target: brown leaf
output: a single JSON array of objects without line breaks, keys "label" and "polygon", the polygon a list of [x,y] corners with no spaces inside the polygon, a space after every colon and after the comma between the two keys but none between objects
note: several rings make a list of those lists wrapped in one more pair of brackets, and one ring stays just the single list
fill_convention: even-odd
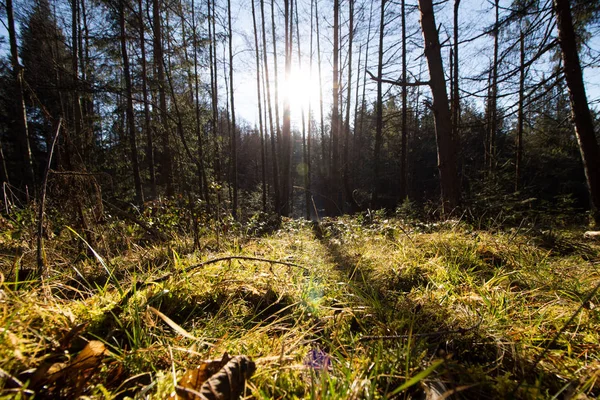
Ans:
[{"label": "brown leaf", "polygon": [[245,384],[245,380],[250,378],[256,369],[255,364],[251,359],[246,356],[236,356],[230,359],[225,353],[222,360],[205,363],[200,366],[195,370],[186,372],[176,387],[176,398],[182,400],[237,400],[243,392]]},{"label": "brown leaf", "polygon": [[68,363],[55,363],[51,364],[45,363],[36,369],[31,379],[31,387],[38,387],[46,385],[50,385],[59,380],[66,377],[83,377],[82,372],[99,366],[104,356],[108,353],[106,348],[102,342],[93,340],[89,342],[79,354]]}]

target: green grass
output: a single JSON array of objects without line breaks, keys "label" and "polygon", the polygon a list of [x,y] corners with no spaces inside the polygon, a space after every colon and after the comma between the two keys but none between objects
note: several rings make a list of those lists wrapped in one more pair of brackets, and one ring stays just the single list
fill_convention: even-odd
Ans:
[{"label": "green grass", "polygon": [[[307,222],[286,220],[279,231],[253,237],[251,229],[204,230],[195,251],[190,237],[175,234],[169,243],[148,242],[136,228],[118,222],[98,227],[96,247],[91,251],[76,231],[62,230],[48,240],[46,252],[51,271],[47,280],[13,284],[15,271],[35,268],[34,234],[27,229],[3,220],[7,228],[0,238],[2,285],[0,293],[0,398],[14,398],[36,392],[36,398],[74,396],[68,380],[46,389],[28,387],[32,373],[44,363],[66,361],[93,339],[102,340],[110,351],[100,367],[90,372],[85,386],[78,394],[100,399],[143,393],[151,398],[166,398],[173,390],[173,377],[223,353],[249,355],[257,364],[257,371],[247,384],[247,398],[379,399],[392,398],[410,399],[435,390],[461,398],[597,398],[600,394],[600,293],[588,298],[600,279],[600,245],[584,241],[580,230],[544,232],[506,230],[482,231],[457,221],[434,224],[408,223],[375,215],[374,219],[345,217],[324,221],[317,227]],[[185,268],[213,258],[238,255],[290,262],[305,268],[248,260],[227,260],[190,270]],[[327,355],[329,368],[313,369],[307,359],[316,352]],[[188,334],[177,332],[148,307],[155,308]],[[151,283],[166,272],[173,273],[167,280]]]}]

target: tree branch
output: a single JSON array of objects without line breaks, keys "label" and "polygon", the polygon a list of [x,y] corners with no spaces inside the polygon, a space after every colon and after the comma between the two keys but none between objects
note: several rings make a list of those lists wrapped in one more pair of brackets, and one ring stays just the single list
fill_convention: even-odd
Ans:
[{"label": "tree branch", "polygon": [[366,70],[367,74],[371,77],[371,80],[377,81],[397,86],[406,87],[429,86],[431,82],[427,81],[404,82],[399,80],[397,81],[390,80],[382,78],[381,79],[373,75],[370,71]]}]

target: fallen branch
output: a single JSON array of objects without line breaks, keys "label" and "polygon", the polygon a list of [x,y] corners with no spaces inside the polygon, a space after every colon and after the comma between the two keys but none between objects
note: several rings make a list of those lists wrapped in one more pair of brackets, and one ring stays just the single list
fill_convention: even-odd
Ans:
[{"label": "fallen branch", "polygon": [[136,224],[158,239],[165,241],[168,240],[168,236],[161,232],[157,229],[152,227],[130,214],[107,202],[103,200],[103,204],[104,204],[113,212],[117,215],[132,222]]},{"label": "fallen branch", "polygon": [[167,273],[153,280],[134,284],[124,295],[121,300],[112,311],[118,311],[131,297],[135,292],[151,284],[161,283],[171,277],[176,273],[188,273],[196,269],[204,267],[204,266],[222,261],[235,260],[233,259],[243,260],[265,262],[272,264],[276,264],[285,265],[285,266],[299,268],[307,272],[310,271],[306,267],[296,264],[288,262],[262,258],[249,256],[226,256],[209,260],[189,266],[181,270]]},{"label": "fallen branch", "polygon": [[364,336],[359,339],[359,342],[381,340],[390,340],[403,339],[415,337],[432,337],[445,335],[452,334],[463,334],[470,331],[474,330],[480,326],[484,318],[480,316],[480,320],[474,325],[468,328],[461,328],[453,330],[447,330],[435,332],[421,333],[414,334],[394,335],[367,336]]}]

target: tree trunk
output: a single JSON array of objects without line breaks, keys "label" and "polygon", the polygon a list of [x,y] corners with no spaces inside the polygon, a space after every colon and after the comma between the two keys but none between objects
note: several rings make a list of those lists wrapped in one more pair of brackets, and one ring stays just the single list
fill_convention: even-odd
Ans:
[{"label": "tree trunk", "polygon": [[[216,13],[215,0],[211,4],[211,0],[207,0],[208,13],[209,55],[210,70],[211,92],[211,102],[212,110],[211,127],[213,143],[213,152],[214,178],[217,185],[221,180],[221,174],[218,125],[219,120],[218,99],[218,70],[217,63],[216,40]],[[221,201],[220,189],[216,189],[217,205],[217,210],[219,209]]]},{"label": "tree trunk", "polygon": [[593,221],[596,226],[600,225],[600,151],[595,134],[593,118],[588,105],[580,62],[577,49],[577,42],[571,13],[569,0],[554,0],[554,5],[557,18],[559,42],[561,48],[564,67],[564,72],[568,88],[573,120],[578,141],[590,197],[592,216]]},{"label": "tree trunk", "polygon": [[158,83],[160,124],[162,129],[161,136],[162,153],[161,158],[161,165],[163,181],[166,185],[166,196],[173,196],[174,192],[172,166],[172,155],[171,151],[168,124],[167,120],[166,89],[165,74],[163,62],[163,55],[162,32],[160,10],[160,0],[153,0],[153,16],[154,44],[153,48],[154,54],[154,61],[157,72],[157,79]]},{"label": "tree trunk", "polygon": [[453,92],[452,97],[452,118],[453,134],[455,138],[459,138],[460,108],[459,74],[459,25],[458,27],[459,19],[459,10],[460,0],[454,0],[454,12],[453,16],[454,20],[454,35],[453,58],[454,64],[453,73],[454,81],[452,85]]},{"label": "tree trunk", "polygon": [[525,70],[525,36],[523,30],[520,31],[520,45],[519,86],[518,112],[517,123],[516,151],[515,170],[515,192],[519,191],[520,187],[522,156],[522,150],[523,144],[522,140],[524,123],[524,98]]},{"label": "tree trunk", "polygon": [[[399,191],[400,202],[404,201],[407,195],[407,183],[408,179],[407,162],[407,144],[408,140],[407,123],[407,86],[403,84],[401,96],[402,97],[401,134],[401,144],[400,167],[400,186]],[[406,32],[405,7],[405,0],[402,0],[401,5],[402,44],[402,81],[407,82],[407,54],[406,45],[407,41]]]},{"label": "tree trunk", "polygon": [[195,106],[195,115],[197,143],[198,161],[198,169],[199,191],[207,204],[208,209],[210,206],[210,198],[208,190],[208,182],[206,172],[204,156],[204,146],[202,138],[202,131],[200,126],[201,120],[200,99],[199,95],[200,89],[198,70],[198,35],[196,22],[195,1],[192,0],[192,16],[193,42],[194,50],[193,54],[194,58],[194,84]]},{"label": "tree trunk", "polygon": [[[12,0],[7,0],[6,5],[11,57],[11,61],[16,87],[16,100],[18,112],[17,118],[20,132],[19,131],[17,143],[19,143],[20,153],[23,158],[25,166],[25,176],[24,181],[25,185],[34,185],[35,176],[34,171],[30,143],[26,110],[24,98],[23,81],[23,68],[19,62],[18,48],[17,44]],[[8,178],[5,180],[8,182]]]},{"label": "tree trunk", "polygon": [[[281,214],[288,217],[290,213],[291,175],[291,132],[290,109],[290,104],[289,93],[285,93],[283,101],[283,117],[281,149],[282,168],[281,171],[281,191],[282,203]],[[284,0],[285,38],[285,82],[288,82],[290,78],[291,68],[292,30],[292,14],[290,10],[290,2],[294,0]]]},{"label": "tree trunk", "polygon": [[232,172],[231,170],[233,185],[233,191],[232,214],[234,218],[237,218],[238,200],[238,181],[237,150],[237,142],[236,123],[235,112],[233,70],[233,47],[232,42],[233,38],[232,34],[231,17],[231,0],[228,0],[228,24],[229,46],[229,76],[230,94],[231,116],[231,140],[232,162]]},{"label": "tree trunk", "polygon": [[126,32],[125,21],[125,11],[124,2],[119,2],[119,19],[121,52],[123,64],[123,70],[126,92],[126,111],[127,125],[130,147],[135,191],[136,195],[135,200],[136,204],[142,205],[144,200],[139,167],[134,114],[133,103],[133,95],[129,60],[127,52]]},{"label": "tree trunk", "polygon": [[[280,172],[284,169],[280,160],[283,156],[281,130],[279,108],[279,82],[277,54],[277,43],[276,32],[275,15],[274,0],[271,0],[271,14],[272,32],[273,55],[274,61],[273,65],[274,71],[274,103],[275,117],[276,139],[278,148],[277,155],[278,168]],[[283,202],[282,197],[280,197],[280,202]],[[279,196],[282,196],[281,191]],[[281,212],[279,208],[278,213]],[[279,190],[282,190],[281,186]]]},{"label": "tree trunk", "polygon": [[419,0],[419,7],[421,14],[421,23],[425,46],[424,52],[427,59],[430,76],[430,83],[433,99],[433,109],[436,137],[441,189],[442,211],[446,217],[459,205],[460,193],[457,164],[457,140],[452,135],[452,127],[444,74],[437,28],[433,8],[432,0]]},{"label": "tree trunk", "polygon": [[[272,163],[274,190],[274,205],[276,213],[280,213],[281,205],[281,199],[279,183],[279,168],[277,152],[277,146],[275,133],[279,128],[274,126],[272,106],[271,105],[271,95],[269,74],[266,39],[266,22],[264,10],[264,0],[260,0],[262,25],[263,60],[266,86],[266,91],[265,95],[267,102],[269,121],[270,135],[272,151]],[[278,124],[278,117],[276,117],[275,124]]]},{"label": "tree trunk", "polygon": [[257,94],[259,125],[259,131],[261,147],[261,160],[262,182],[262,206],[263,212],[266,212],[266,189],[265,166],[264,141],[264,133],[262,115],[261,90],[260,77],[260,61],[259,50],[258,35],[254,0],[251,0],[251,5],[253,24],[253,28],[255,48],[256,74]]},{"label": "tree trunk", "polygon": [[495,0],[495,22],[493,31],[494,39],[494,52],[492,66],[492,75],[490,103],[490,120],[488,136],[488,169],[491,174],[495,173],[496,165],[496,140],[498,125],[498,112],[497,108],[498,88],[498,65],[499,19],[499,0]]},{"label": "tree trunk", "polygon": [[142,74],[142,91],[144,107],[144,130],[146,134],[146,160],[150,181],[152,199],[156,199],[157,195],[154,154],[153,135],[151,125],[151,121],[149,105],[146,56],[144,10],[142,0],[138,0],[139,23],[140,35],[141,62]]},{"label": "tree trunk", "polygon": [[374,184],[372,196],[371,207],[376,210],[380,205],[379,199],[381,182],[380,160],[380,156],[383,138],[383,112],[382,89],[383,54],[384,33],[385,23],[385,0],[381,0],[380,13],[379,36],[378,68],[377,73],[377,86],[376,109],[376,128],[374,154]]},{"label": "tree trunk", "polygon": [[358,211],[358,205],[354,199],[350,183],[350,116],[351,104],[352,72],[353,67],[352,62],[352,51],[354,35],[354,0],[349,0],[349,27],[348,50],[348,69],[347,88],[346,110],[344,136],[343,161],[343,183],[345,196],[350,205],[350,209],[353,213]]},{"label": "tree trunk", "polygon": [[327,165],[329,161],[328,153],[326,145],[325,133],[324,116],[323,86],[320,41],[319,22],[318,1],[315,1],[315,12],[316,34],[318,74],[319,78],[319,95],[320,117],[321,154],[322,152],[321,167],[321,177],[323,181],[326,181],[328,174],[328,170]]}]

